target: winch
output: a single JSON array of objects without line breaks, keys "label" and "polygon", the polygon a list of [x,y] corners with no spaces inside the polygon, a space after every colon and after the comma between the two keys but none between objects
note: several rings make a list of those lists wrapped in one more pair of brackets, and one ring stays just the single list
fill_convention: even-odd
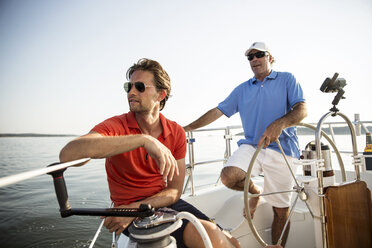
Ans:
[{"label": "winch", "polygon": [[176,218],[177,212],[171,209],[161,208],[154,213],[154,215],[142,218],[136,218],[129,227],[128,230],[130,234],[130,240],[126,248],[148,248],[152,247],[173,248],[177,247],[176,241],[170,234],[182,226],[182,220]]},{"label": "winch", "polygon": [[[182,226],[182,219],[187,219],[193,224],[201,236],[205,247],[208,248],[212,248],[212,244],[206,231],[200,221],[193,215],[187,212],[178,212],[168,208],[161,208],[156,211],[150,204],[141,204],[139,208],[71,208],[69,202],[67,189],[63,174],[66,168],[63,169],[54,171],[49,173],[53,178],[54,185],[57,198],[60,208],[61,217],[64,218],[75,215],[104,216],[132,217],[136,217],[136,218],[129,227],[128,230],[130,234],[130,240],[126,247],[129,248],[147,248],[151,247],[166,248],[177,248],[176,240],[169,235]],[[117,247],[116,240],[112,244],[112,248]],[[48,166],[56,166],[60,163],[55,163]]]}]

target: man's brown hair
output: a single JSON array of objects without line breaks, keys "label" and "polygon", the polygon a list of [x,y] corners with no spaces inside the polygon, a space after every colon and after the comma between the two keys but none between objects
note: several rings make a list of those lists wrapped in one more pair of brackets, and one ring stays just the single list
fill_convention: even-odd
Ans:
[{"label": "man's brown hair", "polygon": [[164,109],[165,104],[168,99],[170,95],[171,89],[171,83],[169,75],[167,73],[157,61],[149,59],[143,58],[139,60],[139,61],[129,68],[126,74],[127,79],[130,80],[131,77],[134,72],[139,70],[151,72],[153,74],[154,78],[155,88],[156,86],[157,91],[163,90],[167,93],[166,94],[165,98],[160,102],[160,110]]}]

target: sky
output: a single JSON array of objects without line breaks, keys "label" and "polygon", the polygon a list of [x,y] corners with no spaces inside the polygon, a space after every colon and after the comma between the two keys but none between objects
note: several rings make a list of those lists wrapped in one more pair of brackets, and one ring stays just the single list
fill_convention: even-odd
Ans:
[{"label": "sky", "polygon": [[[254,41],[265,41],[276,60],[273,70],[292,72],[303,88],[308,106],[308,117],[303,121],[316,123],[331,107],[335,93],[322,93],[319,89],[325,79],[338,71],[339,77],[346,78],[345,99],[341,100],[337,107],[352,120],[355,113],[359,113],[362,120],[372,120],[371,102],[372,88],[371,50],[372,38],[372,0],[262,0],[258,1],[242,0],[124,0],[120,1],[76,0],[0,0],[0,133],[86,134],[95,125],[106,119],[129,111],[126,94],[123,90],[126,70],[141,58],[149,58],[159,61],[172,79],[172,95],[162,112],[166,117],[184,126],[197,118],[226,98],[234,88],[253,76],[249,63],[243,54]],[[223,127],[229,125],[241,125],[237,114],[230,118],[222,117],[208,127]]]}]

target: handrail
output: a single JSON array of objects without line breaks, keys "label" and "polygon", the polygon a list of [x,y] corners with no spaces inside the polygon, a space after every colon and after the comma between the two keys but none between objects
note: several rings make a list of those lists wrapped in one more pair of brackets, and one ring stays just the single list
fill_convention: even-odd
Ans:
[{"label": "handrail", "polygon": [[86,163],[91,159],[89,158],[84,158],[72,161],[63,163],[59,163],[53,164],[54,166],[38,169],[13,175],[8,176],[1,178],[0,179],[0,188],[12,184],[32,178],[38,176],[46,174],[63,169],[73,166],[80,166]]},{"label": "handrail", "polygon": [[[232,126],[221,127],[213,128],[209,128],[197,129],[190,131],[193,133],[198,132],[217,131],[221,131],[227,129],[225,128],[235,129],[239,129],[243,127],[240,125],[234,125]],[[351,122],[355,125],[361,125],[365,132],[369,132],[369,131],[365,125],[366,124],[372,124],[372,121],[357,121],[355,120]],[[347,126],[347,123],[343,122],[324,122],[323,125],[342,125]],[[315,125],[316,127],[317,123],[313,122],[309,122],[306,124]],[[360,133],[359,135],[356,136],[360,136]]]},{"label": "handrail", "polygon": [[[226,127],[230,128],[231,129],[238,129],[243,127],[240,125],[233,125],[231,126],[221,127],[211,128],[206,128],[196,129],[192,131],[193,133],[198,132],[214,131],[218,131],[225,130]],[[355,125],[359,125],[358,124],[362,125],[365,131],[370,131],[363,125],[366,124],[372,124],[372,121],[365,121],[355,120],[351,122]],[[344,122],[340,121],[341,122],[325,122],[322,124],[327,125],[342,125],[346,126],[348,125]],[[316,127],[317,123],[315,122],[309,122],[306,124],[315,125]]]},{"label": "handrail", "polygon": [[[189,156],[189,164],[187,164],[187,166],[189,174],[183,189],[184,194],[189,186],[189,183],[191,183],[190,192],[191,190],[191,196],[195,194],[194,190],[195,188],[193,174],[193,170],[196,165],[209,164],[214,163],[221,162],[225,163],[227,160],[231,155],[231,142],[233,135],[230,131],[232,129],[241,129],[241,126],[229,126],[221,128],[217,128],[199,129],[187,132],[187,137]],[[223,131],[225,131],[224,139],[226,140],[225,144],[226,146],[224,159],[219,159],[197,162],[195,162],[194,147],[195,138],[193,137],[193,133],[196,132],[220,131],[221,131],[225,130]]]},{"label": "handrail", "polygon": [[239,129],[243,127],[240,125],[234,125],[232,126],[221,127],[211,128],[204,128],[192,130],[191,132],[199,132],[214,131],[221,131],[227,129],[225,128],[234,129]]},{"label": "handrail", "polygon": [[197,165],[209,164],[219,162],[225,162],[228,160],[226,159],[217,159],[215,160],[211,160],[198,162],[194,163],[194,166]]},{"label": "handrail", "polygon": [[[188,177],[184,186],[183,193],[185,193],[191,181],[191,185],[190,189],[191,195],[194,195],[195,189],[193,174],[193,170],[196,165],[202,165],[214,163],[221,162],[225,163],[231,155],[231,141],[233,136],[236,136],[236,134],[231,134],[230,130],[235,129],[240,129],[243,127],[239,125],[234,125],[232,126],[222,127],[197,129],[192,131],[187,132],[188,141],[189,157],[189,164],[187,164],[189,169],[189,173]],[[224,138],[226,142],[225,143],[225,154],[223,159],[210,160],[204,161],[195,162],[194,147],[195,139],[193,135],[195,133],[215,131],[222,131],[225,130]],[[360,121],[359,114],[355,114],[354,117],[355,118],[352,123],[355,127],[357,137],[361,135],[361,131],[359,127],[362,127],[365,132],[369,132],[365,124],[372,124],[372,121]],[[333,129],[335,125],[340,125],[347,126],[347,123],[339,121],[341,122],[324,122],[323,125],[328,125],[332,139],[333,143],[336,144],[335,137],[336,136]],[[315,125],[318,123],[306,123]],[[346,152],[339,152],[340,153],[348,153]]]}]

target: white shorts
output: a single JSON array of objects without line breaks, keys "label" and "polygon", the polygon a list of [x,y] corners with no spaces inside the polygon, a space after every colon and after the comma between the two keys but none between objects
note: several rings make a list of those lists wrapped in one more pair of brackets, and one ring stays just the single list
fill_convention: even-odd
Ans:
[{"label": "white shorts", "polygon": [[[272,149],[262,149],[259,154],[256,160],[252,170],[251,176],[257,176],[263,173],[264,175],[264,193],[269,193],[281,191],[292,190],[295,183],[290,171],[284,159],[282,154]],[[244,171],[247,171],[251,160],[256,150],[256,147],[246,144],[242,144],[233,154],[228,160],[224,167],[233,166],[240,168]],[[263,197],[272,206],[280,208],[289,207],[291,202],[292,193],[283,193],[279,194],[275,194]],[[286,157],[294,173],[296,172],[296,165],[292,162],[298,159],[287,155]]]}]

